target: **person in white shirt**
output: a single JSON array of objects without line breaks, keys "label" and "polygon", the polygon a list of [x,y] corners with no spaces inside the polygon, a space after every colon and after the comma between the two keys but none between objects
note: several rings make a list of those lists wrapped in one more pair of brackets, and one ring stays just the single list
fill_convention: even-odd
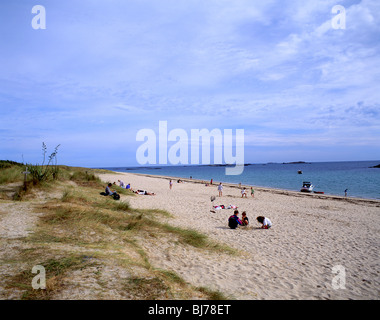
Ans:
[{"label": "person in white shirt", "polygon": [[272,223],[269,218],[263,217],[264,216],[259,216],[256,218],[259,223],[262,223],[262,227],[261,228],[265,229],[269,229],[272,225]]},{"label": "person in white shirt", "polygon": [[120,187],[125,188],[125,184],[122,180],[118,180],[119,184]]},{"label": "person in white shirt", "polygon": [[218,184],[219,197],[223,196],[222,195],[222,193],[223,187],[221,181],[219,185]]}]

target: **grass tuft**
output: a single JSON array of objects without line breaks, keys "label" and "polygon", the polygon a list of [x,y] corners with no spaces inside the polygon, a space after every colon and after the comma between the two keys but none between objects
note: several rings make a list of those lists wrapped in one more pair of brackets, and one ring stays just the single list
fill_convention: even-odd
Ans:
[{"label": "grass tuft", "polygon": [[12,288],[24,289],[24,292],[21,298],[23,300],[50,300],[57,291],[61,290],[64,285],[62,279],[68,274],[76,270],[81,270],[94,265],[94,262],[90,262],[85,259],[83,255],[70,255],[70,256],[58,258],[52,258],[46,261],[38,263],[45,268],[46,276],[46,289],[33,289],[32,284],[32,280],[36,275],[31,272],[32,266],[16,275],[12,278],[10,283],[7,285],[7,289]]}]

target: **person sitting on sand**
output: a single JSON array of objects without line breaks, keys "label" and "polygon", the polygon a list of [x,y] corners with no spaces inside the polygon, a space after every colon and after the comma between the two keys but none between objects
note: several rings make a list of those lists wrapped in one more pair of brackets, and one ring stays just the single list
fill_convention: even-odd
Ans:
[{"label": "person sitting on sand", "polygon": [[243,225],[242,221],[240,220],[238,216],[239,212],[240,211],[236,210],[234,211],[234,215],[230,216],[228,222],[228,226],[232,229],[236,229],[238,225]]},{"label": "person sitting on sand", "polygon": [[131,189],[131,187],[129,183],[128,183],[126,187],[126,189]]},{"label": "person sitting on sand", "polygon": [[249,220],[247,216],[245,211],[243,211],[242,213],[242,217],[241,221],[242,219],[242,224],[243,226],[247,226],[249,224]]},{"label": "person sitting on sand", "polygon": [[122,180],[118,180],[119,184],[120,187],[125,188],[125,184]]},{"label": "person sitting on sand", "polygon": [[256,218],[259,223],[262,223],[262,227],[260,227],[264,229],[268,229],[272,226],[272,222],[269,220],[270,219],[262,216],[259,216]]},{"label": "person sitting on sand", "polygon": [[247,195],[246,190],[244,187],[241,192],[242,196],[243,199],[243,197],[247,198]]}]

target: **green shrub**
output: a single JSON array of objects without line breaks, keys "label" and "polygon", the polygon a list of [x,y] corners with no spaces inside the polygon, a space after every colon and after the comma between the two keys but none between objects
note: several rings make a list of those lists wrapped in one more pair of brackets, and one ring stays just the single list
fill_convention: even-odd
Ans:
[{"label": "green shrub", "polygon": [[48,181],[51,177],[54,180],[58,179],[59,173],[59,168],[57,164],[57,157],[58,149],[60,145],[56,146],[55,150],[49,155],[47,164],[45,165],[47,148],[44,142],[42,145],[43,155],[43,161],[41,165],[37,164],[36,165],[28,164],[27,167],[31,175],[33,183],[36,184],[40,183],[44,181]]}]

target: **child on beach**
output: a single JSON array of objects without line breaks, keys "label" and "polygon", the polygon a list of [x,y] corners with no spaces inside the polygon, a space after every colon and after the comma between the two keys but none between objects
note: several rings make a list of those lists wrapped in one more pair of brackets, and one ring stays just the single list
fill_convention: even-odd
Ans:
[{"label": "child on beach", "polygon": [[239,219],[238,214],[239,214],[238,210],[235,210],[234,213],[234,215],[230,216],[228,222],[228,226],[232,229],[236,229],[238,225],[243,225],[242,221]]},{"label": "child on beach", "polygon": [[219,197],[222,197],[222,193],[223,187],[221,181],[219,185],[218,184]]},{"label": "child on beach", "polygon": [[251,196],[253,199],[254,195],[254,190],[251,186]]},{"label": "child on beach", "polygon": [[172,180],[169,181],[169,185],[170,191],[172,188],[173,183]]},{"label": "child on beach", "polygon": [[262,216],[259,216],[256,218],[259,223],[262,223],[262,227],[260,227],[264,229],[268,229],[272,226],[272,222],[269,220],[270,219]]},{"label": "child on beach", "polygon": [[246,213],[244,210],[242,213],[242,217],[241,221],[242,219],[242,224],[243,226],[247,226],[249,224],[249,220],[247,216],[246,217]]},{"label": "child on beach", "polygon": [[247,195],[246,190],[244,187],[241,192],[242,196],[243,199],[243,197],[247,198]]}]

